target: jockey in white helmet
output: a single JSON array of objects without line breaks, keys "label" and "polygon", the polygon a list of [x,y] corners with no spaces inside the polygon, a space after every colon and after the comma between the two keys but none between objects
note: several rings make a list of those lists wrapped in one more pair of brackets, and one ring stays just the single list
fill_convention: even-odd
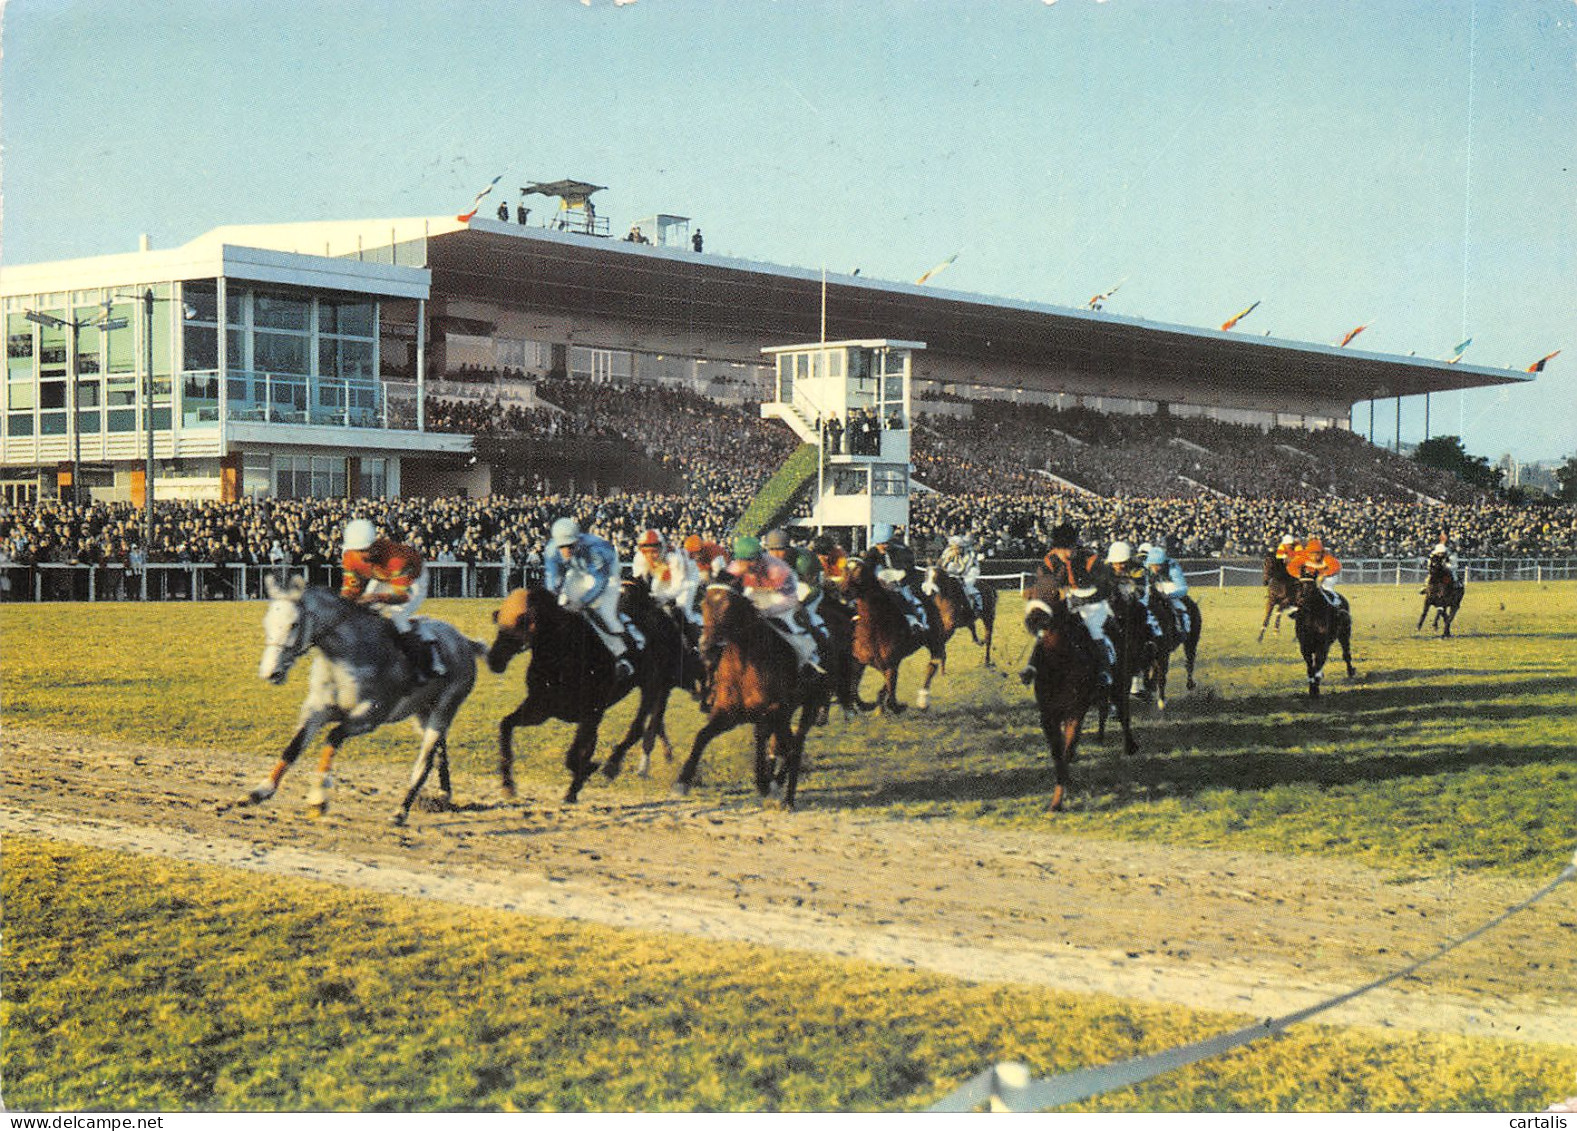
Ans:
[{"label": "jockey in white helmet", "polygon": [[621,678],[629,677],[635,669],[626,653],[644,646],[644,637],[634,625],[620,615],[618,610],[620,565],[617,553],[612,544],[597,536],[583,532],[575,520],[565,517],[554,521],[544,564],[544,580],[547,588],[558,595],[560,605],[573,612],[582,612],[615,659],[615,674]]}]

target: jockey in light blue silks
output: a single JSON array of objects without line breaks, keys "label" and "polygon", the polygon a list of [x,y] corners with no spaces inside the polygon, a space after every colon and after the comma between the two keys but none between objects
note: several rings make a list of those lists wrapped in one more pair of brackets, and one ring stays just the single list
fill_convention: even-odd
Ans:
[{"label": "jockey in light blue silks", "polygon": [[1164,547],[1158,544],[1150,546],[1145,557],[1145,563],[1150,582],[1160,594],[1169,600],[1180,637],[1187,638],[1191,629],[1190,617],[1182,599],[1188,592],[1188,584],[1181,565],[1169,557]]},{"label": "jockey in light blue silks", "polygon": [[583,532],[572,518],[559,518],[552,526],[549,547],[544,561],[545,586],[559,596],[559,604],[571,612],[581,612],[616,660],[615,674],[624,679],[633,673],[634,667],[626,653],[640,650],[645,642],[639,630],[618,613],[620,563],[615,548],[604,539]]}]

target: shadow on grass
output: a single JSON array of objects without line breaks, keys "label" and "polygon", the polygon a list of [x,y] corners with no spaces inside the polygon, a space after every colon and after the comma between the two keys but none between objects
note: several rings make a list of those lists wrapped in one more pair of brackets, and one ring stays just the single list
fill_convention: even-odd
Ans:
[{"label": "shadow on grass", "polygon": [[[1123,757],[1111,731],[1105,744],[1081,742],[1079,759],[1072,768],[1074,793],[1104,812],[1169,798],[1188,798],[1215,790],[1261,790],[1300,785],[1335,787],[1424,778],[1485,768],[1505,768],[1569,762],[1571,749],[1559,744],[1522,746],[1478,745],[1405,755],[1376,755],[1354,759],[1272,750],[1223,755],[1192,751],[1185,754]],[[1048,796],[1054,781],[1048,754],[1037,765],[1017,766],[996,771],[939,775],[884,783],[874,787],[815,788],[815,805],[828,807],[873,808],[904,804],[1008,801]]]}]

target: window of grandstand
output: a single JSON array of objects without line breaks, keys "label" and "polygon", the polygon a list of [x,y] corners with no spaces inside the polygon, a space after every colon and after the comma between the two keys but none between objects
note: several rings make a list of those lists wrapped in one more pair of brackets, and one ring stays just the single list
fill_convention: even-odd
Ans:
[{"label": "window of grandstand", "polygon": [[571,347],[569,354],[569,371],[571,377],[601,383],[630,380],[633,372],[633,356],[630,352],[598,349],[583,347]]},{"label": "window of grandstand", "polygon": [[338,456],[276,455],[274,461],[275,496],[281,498],[343,498],[346,493],[346,459]]}]

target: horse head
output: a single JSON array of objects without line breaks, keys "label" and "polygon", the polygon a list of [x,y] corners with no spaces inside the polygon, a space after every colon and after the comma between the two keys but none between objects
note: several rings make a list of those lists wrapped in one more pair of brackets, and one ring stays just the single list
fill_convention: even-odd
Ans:
[{"label": "horse head", "polygon": [[301,601],[307,586],[304,578],[296,577],[286,586],[279,586],[272,576],[265,576],[265,590],[270,602],[264,617],[265,645],[259,667],[259,677],[276,684],[283,683],[295,661],[311,647],[307,612]]},{"label": "horse head", "polygon": [[712,581],[705,587],[700,604],[702,626],[699,642],[699,650],[704,657],[720,646],[720,638],[724,636],[737,637],[743,619],[750,606],[736,581],[729,578]]},{"label": "horse head", "polygon": [[552,595],[540,588],[514,589],[492,616],[496,626],[495,639],[485,655],[490,670],[496,673],[503,673],[514,656],[531,648],[534,643],[545,605],[552,604]]},{"label": "horse head", "polygon": [[1043,633],[1064,628],[1072,615],[1066,604],[1062,587],[1042,581],[1024,591],[1025,605],[1024,625],[1029,634],[1038,639]]},{"label": "horse head", "polygon": [[844,593],[851,596],[867,594],[876,583],[863,559],[851,558],[845,564],[841,588]]}]

